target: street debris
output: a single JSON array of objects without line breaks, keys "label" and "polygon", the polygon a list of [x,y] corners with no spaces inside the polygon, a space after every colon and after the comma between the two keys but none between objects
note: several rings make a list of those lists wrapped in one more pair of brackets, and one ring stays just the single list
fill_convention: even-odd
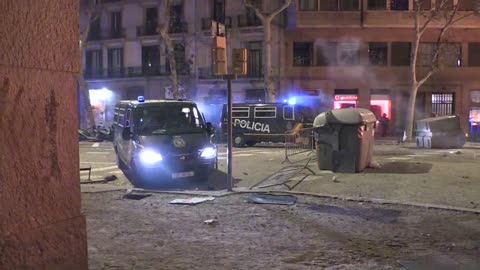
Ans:
[{"label": "street debris", "polygon": [[248,197],[247,202],[251,203],[262,204],[268,204],[287,205],[291,205],[295,204],[297,199],[295,196],[287,195],[277,195],[257,194],[253,194]]},{"label": "street debris", "polygon": [[194,205],[208,201],[212,201],[216,199],[215,198],[210,196],[208,197],[193,197],[185,199],[175,199],[169,202],[171,204],[179,204]]},{"label": "street debris", "polygon": [[369,165],[368,167],[376,169],[381,168],[380,162],[379,164],[377,161],[372,160]]},{"label": "street debris", "polygon": [[340,181],[338,179],[338,175],[337,177],[336,175],[332,177],[332,181],[335,183],[339,183]]},{"label": "street debris", "polygon": [[209,220],[205,220],[204,223],[205,224],[210,225],[214,225],[218,222],[217,221],[216,219],[207,219]]},{"label": "street debris", "polygon": [[118,178],[117,176],[112,174],[112,175],[105,176],[104,179],[107,183],[108,182],[113,181],[118,179]]},{"label": "street debris", "polygon": [[122,197],[123,199],[138,200],[139,200],[152,196],[152,194],[150,193],[134,193],[133,190],[128,190],[126,194]]}]

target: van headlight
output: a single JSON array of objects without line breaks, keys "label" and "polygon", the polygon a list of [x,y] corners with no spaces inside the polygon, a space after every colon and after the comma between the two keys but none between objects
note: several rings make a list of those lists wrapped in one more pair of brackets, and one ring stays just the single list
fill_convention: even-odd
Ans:
[{"label": "van headlight", "polygon": [[143,150],[139,153],[139,156],[141,163],[150,165],[154,164],[163,160],[163,158],[161,154],[155,151],[147,149]]},{"label": "van headlight", "polygon": [[212,159],[216,157],[217,156],[217,152],[215,148],[211,147],[208,147],[201,150],[201,158],[208,159]]}]

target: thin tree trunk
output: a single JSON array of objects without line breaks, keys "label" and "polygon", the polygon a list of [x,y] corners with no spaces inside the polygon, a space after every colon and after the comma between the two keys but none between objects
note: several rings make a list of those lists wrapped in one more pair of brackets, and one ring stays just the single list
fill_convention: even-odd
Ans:
[{"label": "thin tree trunk", "polygon": [[406,121],[406,141],[412,141],[413,136],[414,118],[415,114],[415,110],[416,98],[419,87],[418,83],[413,81],[412,80],[411,86],[411,90],[409,98],[408,105]]},{"label": "thin tree trunk", "polygon": [[160,34],[166,47],[167,53],[167,57],[169,65],[170,71],[170,78],[172,85],[172,94],[174,99],[178,99],[181,98],[179,91],[177,65],[175,57],[175,51],[172,40],[169,36],[168,31],[168,27],[162,26],[160,29]]},{"label": "thin tree trunk", "polygon": [[164,13],[163,14],[163,23],[158,26],[159,32],[162,39],[165,45],[167,52],[167,57],[170,69],[170,78],[172,86],[172,94],[174,99],[178,99],[181,98],[179,91],[178,76],[177,69],[177,65],[175,57],[175,49],[172,41],[169,35],[170,17],[170,0],[159,1],[160,6],[163,2]]},{"label": "thin tree trunk", "polygon": [[268,99],[271,102],[275,102],[277,93],[273,77],[272,58],[272,46],[271,42],[272,38],[271,33],[271,24],[272,18],[267,16],[264,21],[264,49],[265,47],[264,56],[265,63],[264,66],[264,77],[265,87],[267,91]]},{"label": "thin tree trunk", "polygon": [[87,122],[87,128],[89,131],[93,131],[96,127],[95,119],[94,116],[92,108],[89,94],[89,90],[86,82],[84,78],[83,70],[79,70],[81,71],[77,74],[77,80],[79,88],[83,101],[84,106],[84,110],[86,114]]}]

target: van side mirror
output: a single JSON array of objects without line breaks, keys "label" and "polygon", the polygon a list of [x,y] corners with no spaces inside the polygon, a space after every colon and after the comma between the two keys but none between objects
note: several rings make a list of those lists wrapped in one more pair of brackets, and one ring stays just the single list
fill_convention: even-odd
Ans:
[{"label": "van side mirror", "polygon": [[215,129],[213,125],[211,124],[213,123],[207,122],[206,124],[206,128],[209,135],[213,135],[215,133]]},{"label": "van side mirror", "polygon": [[131,139],[131,135],[130,128],[124,128],[123,132],[122,133],[122,139],[125,140],[129,140]]}]

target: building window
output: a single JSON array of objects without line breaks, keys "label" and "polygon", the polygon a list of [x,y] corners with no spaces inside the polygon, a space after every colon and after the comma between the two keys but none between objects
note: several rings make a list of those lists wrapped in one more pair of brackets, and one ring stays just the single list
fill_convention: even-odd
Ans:
[{"label": "building window", "polygon": [[[440,49],[438,59],[439,65],[453,67],[457,66],[461,66],[461,44],[450,43],[448,44],[443,44]],[[417,65],[420,66],[428,66],[432,65],[433,59],[438,49],[438,45],[435,43],[420,43],[419,47]]]},{"label": "building window", "polygon": [[123,48],[111,48],[113,49],[108,49],[108,70],[109,76],[116,77],[118,77],[122,75],[123,71]]},{"label": "building window", "polygon": [[157,7],[146,8],[146,13],[145,30],[145,34],[150,35],[155,34],[157,33],[158,21],[158,12]]},{"label": "building window", "polygon": [[[185,46],[183,43],[177,42],[178,43],[174,43],[174,56],[176,67],[176,71],[180,74],[185,75],[190,73],[189,67],[190,67],[186,60],[185,55]],[[167,72],[170,72],[170,64],[167,56],[166,61],[166,68]],[[168,51],[165,51],[166,54],[168,54]]]},{"label": "building window", "polygon": [[146,46],[142,47],[142,68],[144,73],[153,75],[155,74],[159,74],[160,72],[160,54],[159,47],[155,45],[153,46]]},{"label": "building window", "polygon": [[463,1],[458,1],[458,10],[461,11],[474,11],[475,9],[475,0],[461,0]]},{"label": "building window", "polygon": [[359,0],[340,0],[338,1],[339,5],[339,10],[342,11],[358,11],[359,9]]},{"label": "building window", "polygon": [[383,42],[370,42],[369,45],[369,61],[371,65],[387,65],[388,48],[388,44]]},{"label": "building window", "polygon": [[121,11],[111,12],[111,19],[110,32],[111,38],[121,38],[123,33],[122,32],[122,15]]},{"label": "building window", "polygon": [[411,47],[411,43],[407,42],[393,42],[391,45],[391,51],[392,51],[391,55],[392,66],[409,66],[410,64]]},{"label": "building window", "polygon": [[360,60],[359,44],[357,43],[342,43],[338,45],[339,65],[358,65]]},{"label": "building window", "polygon": [[259,78],[263,76],[263,71],[262,50],[262,42],[258,41],[256,42],[250,42],[248,43],[247,64],[247,76],[251,78]]},{"label": "building window", "polygon": [[323,11],[337,11],[338,9],[338,0],[320,0],[320,10]]},{"label": "building window", "polygon": [[212,7],[213,5],[213,14],[212,19],[221,23],[225,23],[225,0],[212,0],[213,2]]},{"label": "building window", "polygon": [[368,0],[368,10],[386,10],[386,0]]},{"label": "building window", "polygon": [[103,56],[101,48],[100,50],[87,50],[86,53],[86,71],[88,76],[96,76],[101,75],[103,68],[103,60],[102,58]]},{"label": "building window", "polygon": [[[421,7],[420,5],[420,10],[430,10],[432,5],[431,0],[422,0],[424,1],[420,1]],[[413,2],[415,10],[417,6],[416,7],[416,3],[415,1]]]},{"label": "building window", "polygon": [[432,93],[432,113],[436,116],[440,116],[453,115],[454,113],[454,108],[455,94],[453,93]]},{"label": "building window", "polygon": [[299,10],[302,11],[317,11],[318,9],[318,0],[299,0]]},{"label": "building window", "polygon": [[315,43],[317,59],[317,65],[320,66],[333,66],[337,65],[337,43],[335,42],[325,42],[323,43]]},{"label": "building window", "polygon": [[409,6],[409,1],[407,0],[391,0],[391,10],[404,10],[402,11],[408,10]]},{"label": "building window", "polygon": [[247,89],[245,94],[245,102],[258,103],[260,103],[265,102],[266,98],[266,94],[264,89]]},{"label": "building window", "polygon": [[469,43],[468,46],[468,65],[471,66],[480,66],[480,43]]},{"label": "building window", "polygon": [[440,55],[440,61],[441,65],[443,65],[451,67],[458,67],[462,66],[462,47],[460,43],[448,43],[443,45],[441,48]]},{"label": "building window", "polygon": [[294,42],[293,47],[293,61],[294,59],[293,65],[296,66],[310,66],[312,65],[313,55],[313,43],[311,42]]},{"label": "building window", "polygon": [[170,7],[170,14],[169,12],[170,18],[170,27],[174,27],[182,24],[183,14],[183,2],[181,1],[175,1]]},{"label": "building window", "polygon": [[97,17],[97,18],[91,21],[90,25],[90,29],[88,35],[88,40],[99,40],[101,36],[101,23],[100,16]]},{"label": "building window", "polygon": [[[446,0],[444,4],[443,5],[442,10],[446,11],[450,11],[453,10],[454,4],[454,0]],[[437,9],[440,9],[440,5],[445,1],[438,0],[434,2]]]}]

